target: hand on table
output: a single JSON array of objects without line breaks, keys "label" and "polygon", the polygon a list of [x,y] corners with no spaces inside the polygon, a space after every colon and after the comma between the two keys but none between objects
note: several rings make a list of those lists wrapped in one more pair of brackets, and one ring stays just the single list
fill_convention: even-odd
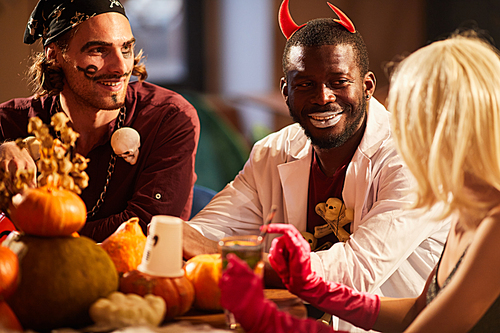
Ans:
[{"label": "hand on table", "polygon": [[281,233],[285,235],[273,240],[269,256],[269,260],[272,266],[281,278],[288,290],[319,309],[365,329],[370,329],[376,321],[380,307],[380,300],[378,296],[366,293],[358,292],[344,285],[324,280],[311,270],[310,246],[300,233],[292,224],[269,224],[267,233]]},{"label": "hand on table", "polygon": [[265,299],[264,295],[262,278],[256,275],[245,262],[233,254],[228,254],[228,265],[221,278],[219,284],[221,291],[221,305],[226,309],[233,313],[237,322],[242,326],[247,333],[256,332],[268,333],[308,332],[333,332],[332,328],[328,326],[310,319],[298,319],[287,313],[280,311],[272,301]]},{"label": "hand on table", "polygon": [[218,253],[217,242],[209,239],[204,236],[197,230],[189,225],[188,223],[184,222],[183,225],[183,256],[184,260],[188,260],[197,255],[202,254],[209,254]]}]

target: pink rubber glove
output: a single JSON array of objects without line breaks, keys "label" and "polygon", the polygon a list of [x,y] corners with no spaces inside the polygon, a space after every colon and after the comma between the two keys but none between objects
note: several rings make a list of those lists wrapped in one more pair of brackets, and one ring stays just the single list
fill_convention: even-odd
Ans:
[{"label": "pink rubber glove", "polygon": [[281,278],[288,290],[319,309],[367,330],[372,328],[378,316],[380,308],[380,298],[376,295],[356,291],[344,285],[333,282],[325,281],[319,277],[311,270],[310,251],[310,245],[293,225],[287,224],[269,224],[267,233],[283,233],[284,235],[273,240],[269,255],[269,260],[272,266]]},{"label": "pink rubber glove", "polygon": [[221,291],[221,305],[226,309],[233,313],[236,320],[247,333],[257,332],[262,333],[286,333],[291,332],[302,333],[313,333],[334,332],[331,327],[311,319],[299,319],[285,312],[278,310],[276,304],[269,300],[265,299],[263,289],[263,280],[253,272],[246,263],[233,254],[227,256],[229,262],[225,271],[219,283]]}]

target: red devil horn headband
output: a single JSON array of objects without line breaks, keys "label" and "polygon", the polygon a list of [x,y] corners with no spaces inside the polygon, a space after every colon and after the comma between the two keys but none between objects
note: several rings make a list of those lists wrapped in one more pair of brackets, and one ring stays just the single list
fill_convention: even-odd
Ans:
[{"label": "red devil horn headband", "polygon": [[329,7],[337,14],[340,19],[341,20],[335,19],[333,20],[346,28],[349,32],[353,33],[357,32],[351,20],[339,9],[330,3],[328,2]]},{"label": "red devil horn headband", "polygon": [[[297,30],[305,25],[298,26],[291,17],[288,4],[290,0],[283,0],[279,10],[279,24],[282,32],[287,39]],[[351,20],[339,9],[330,3],[328,2],[329,7],[337,14],[340,19],[334,19],[334,21],[340,24],[346,28],[349,32],[353,33],[357,32]]]},{"label": "red devil horn headband", "polygon": [[281,5],[279,11],[279,24],[282,32],[287,39],[297,30],[306,24],[304,24],[300,26],[298,26],[291,17],[288,4],[289,0],[284,0]]}]

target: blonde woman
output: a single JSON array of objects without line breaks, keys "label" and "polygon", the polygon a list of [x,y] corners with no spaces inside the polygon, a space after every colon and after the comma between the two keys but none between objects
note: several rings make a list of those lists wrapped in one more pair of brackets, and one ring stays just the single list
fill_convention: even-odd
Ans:
[{"label": "blonde woman", "polygon": [[[361,327],[386,332],[500,332],[500,76],[500,58],[497,50],[477,38],[455,36],[449,39],[433,43],[415,52],[401,63],[392,77],[388,105],[393,115],[392,127],[399,151],[418,183],[416,204],[414,208],[428,208],[438,205],[443,207],[442,218],[453,215],[454,219],[445,248],[438,264],[428,279],[422,294],[418,298],[391,299],[354,291],[342,285],[320,279],[311,271],[308,245],[293,226],[281,224],[270,225],[268,231],[285,234],[273,242],[269,259],[289,290],[319,308]],[[308,331],[332,330],[310,320],[299,320],[277,311],[273,305],[259,297],[261,284],[254,283],[252,288],[239,289],[236,285],[240,279],[257,279],[241,261],[233,257],[230,265],[221,282],[223,304],[245,323],[247,331],[263,332]],[[251,305],[242,310],[242,303]]]}]

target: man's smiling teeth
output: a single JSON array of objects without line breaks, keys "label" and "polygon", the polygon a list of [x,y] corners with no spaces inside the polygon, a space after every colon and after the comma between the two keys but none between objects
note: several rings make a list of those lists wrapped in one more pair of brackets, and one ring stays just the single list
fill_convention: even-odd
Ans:
[{"label": "man's smiling teeth", "polygon": [[335,117],[335,115],[325,117],[317,116],[312,116],[311,114],[311,118],[315,120],[321,121],[325,121],[331,119]]},{"label": "man's smiling teeth", "polygon": [[108,86],[116,86],[120,84],[120,82],[101,82],[101,84]]},{"label": "man's smiling teeth", "polygon": [[342,116],[342,112],[317,112],[319,113],[315,113],[309,114],[310,120],[312,125],[318,128],[325,128],[333,126],[337,124],[340,120]]}]

